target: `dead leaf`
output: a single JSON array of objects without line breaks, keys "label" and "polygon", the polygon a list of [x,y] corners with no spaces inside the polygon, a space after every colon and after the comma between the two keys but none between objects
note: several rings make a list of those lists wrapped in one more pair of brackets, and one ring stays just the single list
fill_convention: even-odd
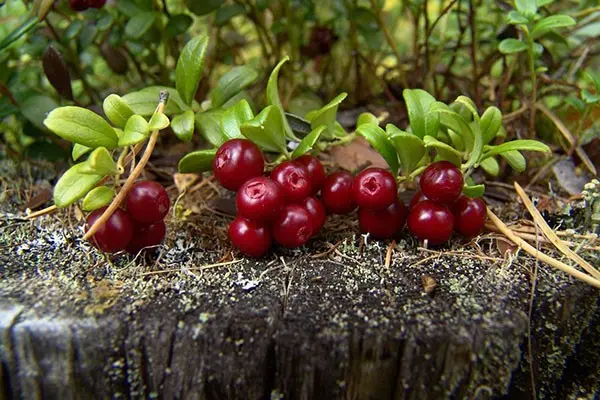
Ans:
[{"label": "dead leaf", "polygon": [[334,163],[338,165],[341,168],[350,171],[354,171],[360,168],[367,166],[386,168],[388,167],[386,162],[378,152],[371,148],[366,140],[360,137],[353,141],[347,145],[334,147],[331,151]]}]

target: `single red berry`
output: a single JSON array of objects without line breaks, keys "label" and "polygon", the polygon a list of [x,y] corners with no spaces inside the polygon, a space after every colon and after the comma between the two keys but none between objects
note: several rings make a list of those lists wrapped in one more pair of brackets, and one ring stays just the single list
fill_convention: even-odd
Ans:
[{"label": "single red berry", "polygon": [[150,225],[134,225],[134,229],[132,238],[126,248],[127,252],[131,254],[136,254],[142,249],[147,247],[159,245],[165,237],[166,231],[166,226],[163,220],[157,222]]},{"label": "single red berry", "polygon": [[272,238],[269,229],[263,224],[259,222],[249,220],[239,216],[229,225],[228,236],[234,246],[247,256],[254,257],[260,257],[267,253],[272,243]]},{"label": "single red berry", "polygon": [[360,230],[365,233],[368,233],[375,238],[381,239],[390,238],[396,235],[402,228],[406,220],[407,212],[406,206],[400,201],[396,201],[386,208],[376,210],[360,207],[358,213]]},{"label": "single red berry", "polygon": [[312,189],[313,194],[316,194],[321,189],[326,178],[326,175],[322,164],[317,158],[307,154],[306,154],[294,160],[304,165],[307,169],[309,173],[311,179]]},{"label": "single red berry", "polygon": [[128,192],[126,201],[127,205],[127,210],[132,219],[139,224],[152,224],[161,220],[165,217],[169,210],[170,206],[170,199],[164,187],[157,182],[146,180],[136,182]]},{"label": "single red berry", "polygon": [[426,200],[417,204],[409,211],[408,218],[408,225],[409,229],[413,235],[422,240],[427,239],[430,245],[438,245],[448,241],[454,228],[454,218],[448,207],[430,200]]},{"label": "single red berry", "polygon": [[466,237],[473,237],[477,235],[482,231],[485,224],[486,214],[486,203],[480,198],[471,198],[461,195],[457,201],[451,206],[455,219],[455,230]]},{"label": "single red berry", "polygon": [[302,164],[291,161],[285,161],[277,166],[271,173],[271,178],[282,188],[285,198],[286,204],[299,204],[312,193],[311,179],[307,168]]},{"label": "single red berry", "polygon": [[238,214],[246,218],[257,221],[264,222],[271,221],[277,218],[282,209],[285,204],[283,191],[280,186],[267,177],[258,176],[250,179],[239,188],[236,197],[236,202]]},{"label": "single red berry", "polygon": [[308,211],[312,218],[311,223],[313,227],[313,231],[312,236],[316,235],[322,228],[326,221],[326,211],[324,205],[316,198],[311,196],[311,197],[306,198],[302,204],[303,207]]},{"label": "single red berry", "polygon": [[412,209],[416,204],[422,202],[420,201],[428,200],[428,199],[421,191],[417,191],[412,198],[409,204],[409,209]]},{"label": "single red berry", "polygon": [[397,197],[397,186],[393,175],[389,172],[381,168],[367,168],[356,176],[353,183],[353,191],[354,199],[359,207],[375,209],[382,209],[387,207],[396,201]]},{"label": "single red berry", "polygon": [[353,192],[352,188],[353,184],[353,176],[347,172],[341,171],[330,174],[326,179],[321,190],[321,199],[328,212],[334,214],[347,214],[351,212],[357,207],[353,197]]},{"label": "single red berry", "polygon": [[98,9],[103,7],[106,3],[106,0],[89,0],[89,7]]},{"label": "single red berry", "polygon": [[[133,224],[127,212],[121,209],[117,209],[111,216],[105,224],[101,226],[99,230],[92,236],[91,241],[94,246],[106,253],[114,253],[125,249],[132,238],[133,232]],[[86,232],[96,222],[108,207],[102,207],[89,214],[86,223]]]},{"label": "single red berry", "polygon": [[448,161],[439,161],[433,163],[426,168],[420,179],[420,186],[422,193],[429,199],[444,204],[450,204],[456,200],[462,191],[464,181],[461,171],[453,164]]},{"label": "single red berry", "polygon": [[251,178],[262,175],[264,167],[264,158],[259,148],[251,141],[244,139],[233,139],[224,143],[218,150],[213,161],[212,167],[213,173],[218,182],[225,188],[233,191],[237,191],[241,185]]},{"label": "single red berry", "polygon": [[290,204],[285,207],[279,217],[272,226],[274,240],[285,247],[292,248],[301,246],[307,242],[313,234],[312,217],[310,213],[302,206],[294,204]]}]

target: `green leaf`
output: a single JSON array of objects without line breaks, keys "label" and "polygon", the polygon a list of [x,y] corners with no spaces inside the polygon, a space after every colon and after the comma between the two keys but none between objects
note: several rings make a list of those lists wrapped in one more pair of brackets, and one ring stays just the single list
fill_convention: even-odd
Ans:
[{"label": "green leaf", "polygon": [[480,166],[484,171],[493,176],[498,176],[499,172],[499,164],[497,160],[493,157],[491,157],[484,159],[480,164]]},{"label": "green leaf", "polygon": [[[159,93],[162,87],[151,87],[138,91],[127,94],[122,97],[127,103],[136,115],[137,114],[146,117],[153,115],[159,100]],[[169,98],[165,107],[164,114],[171,115],[180,113],[183,111],[183,107],[177,102],[179,96],[176,90],[172,88],[163,88],[168,90],[170,94]]]},{"label": "green leaf", "polygon": [[[379,125],[379,121],[377,117],[371,113],[367,112],[362,112],[357,119],[357,123],[356,126],[360,126],[364,123],[371,123],[377,125]],[[386,126],[386,130],[389,136],[390,133]],[[392,126],[397,129],[396,127],[390,124],[387,124]]]},{"label": "green leaf", "polygon": [[289,61],[289,57],[285,56],[275,67],[271,73],[268,80],[267,84],[266,95],[267,99],[267,103],[276,107],[280,114],[283,122],[283,126],[285,134],[288,137],[295,140],[299,140],[294,134],[284,114],[284,110],[279,96],[278,85],[278,78],[279,72],[281,68],[285,62]]},{"label": "green leaf", "polygon": [[44,121],[46,114],[55,109],[59,106],[54,99],[43,95],[35,95],[28,98],[20,104],[20,110],[24,117],[28,120],[35,126],[41,130],[45,130]]},{"label": "green leaf", "polygon": [[482,183],[478,185],[471,185],[473,186],[464,185],[462,190],[464,195],[471,198],[477,198],[482,197],[485,192],[485,187]]},{"label": "green leaf", "polygon": [[102,146],[98,148],[94,149],[84,164],[79,171],[81,174],[96,175],[115,175],[118,171],[117,166],[108,150]]},{"label": "green leaf", "polygon": [[545,144],[535,140],[529,140],[526,139],[522,140],[515,140],[498,145],[494,146],[486,146],[488,147],[485,152],[483,157],[486,158],[509,151],[530,151],[545,152],[550,153],[551,149]]},{"label": "green leaf", "polygon": [[411,133],[404,132],[392,124],[386,124],[386,131],[397,152],[403,172],[406,176],[411,173],[422,159],[425,154],[425,147],[423,141],[417,136]]},{"label": "green leaf", "polygon": [[168,127],[170,123],[169,119],[164,113],[160,112],[153,114],[148,124],[148,129],[151,131],[158,131],[164,129]]},{"label": "green leaf", "polygon": [[482,136],[483,144],[486,145],[490,143],[496,136],[502,126],[502,115],[500,110],[496,106],[491,106],[486,109],[481,118],[480,123],[480,127]]},{"label": "green leaf", "polygon": [[427,92],[421,89],[404,89],[403,94],[406,104],[412,133],[422,139],[426,135],[434,137],[436,136],[438,127],[433,120],[428,123],[426,121],[430,106],[437,100]]},{"label": "green leaf", "polygon": [[537,4],[537,0],[515,0],[515,5],[517,10],[525,15],[532,15],[536,13],[538,8]]},{"label": "green leaf", "polygon": [[74,203],[88,193],[100,180],[104,178],[104,175],[90,175],[81,173],[80,170],[85,167],[85,162],[74,165],[65,172],[54,187],[53,201],[58,208],[64,208]]},{"label": "green leaf", "polygon": [[171,127],[177,137],[182,141],[189,142],[192,138],[194,132],[195,118],[194,112],[191,110],[186,110],[183,114],[179,114],[175,116],[171,122]]},{"label": "green leaf", "polygon": [[108,30],[111,26],[114,20],[113,16],[110,14],[106,13],[99,19],[98,20],[96,26],[99,31],[104,31]]},{"label": "green leaf", "polygon": [[292,154],[292,158],[297,158],[303,155],[312,150],[313,146],[318,140],[321,134],[325,131],[326,128],[323,124],[312,131],[306,136],[303,139],[296,148]]},{"label": "green leaf", "polygon": [[423,139],[426,148],[431,148],[435,149],[439,159],[448,161],[460,168],[461,164],[461,154],[451,146],[436,139],[430,136],[425,136]]},{"label": "green leaf", "polygon": [[198,112],[195,117],[195,126],[199,133],[210,143],[215,147],[219,147],[229,139],[222,130],[221,125],[221,119],[224,112],[222,109],[212,109],[205,112]]},{"label": "green leaf", "polygon": [[[462,105],[472,114],[473,118],[475,121],[479,121],[479,116],[478,112],[477,107],[473,101],[469,98],[463,95],[460,95],[454,102]],[[432,136],[434,135],[429,135]]]},{"label": "green leaf", "polygon": [[223,0],[184,0],[185,4],[190,11],[195,14],[199,16],[207,15],[216,10],[223,4]]},{"label": "green leaf", "polygon": [[253,83],[257,79],[259,75],[257,70],[249,66],[237,66],[234,67],[220,78],[217,83],[211,94],[211,105],[216,108],[221,106],[229,99]]},{"label": "green leaf", "polygon": [[335,125],[337,121],[337,111],[340,103],[347,97],[347,93],[341,93],[327,104],[318,110],[310,114],[310,118],[307,114],[307,118],[311,121],[311,128],[315,129],[321,125],[325,125],[327,129],[324,133],[323,136],[328,139],[333,139],[336,135],[336,129]]},{"label": "green leaf", "polygon": [[150,132],[148,123],[142,116],[138,115],[132,115],[127,121],[123,134],[119,138],[119,147],[123,147],[127,146],[134,145],[141,142],[147,138]]},{"label": "green leaf", "polygon": [[72,152],[72,158],[75,162],[76,161],[83,155],[91,151],[93,149],[92,148],[76,143],[73,145]]},{"label": "green leaf", "polygon": [[187,105],[191,105],[199,85],[203,72],[203,66],[206,53],[208,46],[208,36],[203,35],[189,41],[184,48],[178,60],[176,68],[176,87],[181,97]]},{"label": "green leaf", "polygon": [[514,25],[521,24],[527,24],[530,20],[518,11],[514,10],[513,10],[508,13],[507,20],[507,22]]},{"label": "green leaf", "polygon": [[475,136],[471,127],[467,121],[459,114],[443,103],[439,102],[436,102],[430,106],[430,113],[439,113],[441,126],[451,130],[455,133],[461,136],[467,150],[472,151],[475,141]]},{"label": "green leaf", "polygon": [[110,204],[115,195],[115,193],[113,189],[106,186],[100,186],[93,189],[87,193],[82,202],[82,210],[90,212],[98,209]]},{"label": "green leaf", "polygon": [[581,92],[581,96],[584,102],[588,104],[594,104],[600,102],[600,93],[596,94],[592,94],[591,92],[586,89],[582,89]]},{"label": "green leaf", "polygon": [[62,37],[62,41],[66,43],[72,40],[80,34],[84,26],[84,22],[81,20],[74,20],[74,21],[70,23],[70,24],[64,33]]},{"label": "green leaf", "polygon": [[103,110],[108,119],[112,122],[112,124],[120,128],[123,128],[131,116],[134,115],[134,111],[129,106],[126,101],[116,94],[112,94],[105,98],[103,105]]},{"label": "green leaf", "polygon": [[457,134],[452,130],[448,128],[447,132],[449,139],[450,137],[450,142],[455,149],[459,151],[464,151],[465,149],[465,144],[463,139],[461,135]]},{"label": "green leaf", "polygon": [[240,128],[243,135],[267,151],[276,152],[287,154],[286,141],[281,114],[274,104],[265,108],[253,119],[242,124]]},{"label": "green leaf", "polygon": [[254,114],[248,102],[244,99],[242,99],[233,107],[224,112],[221,119],[221,127],[224,134],[231,139],[244,137],[241,132],[240,128],[241,124],[254,118]]},{"label": "green leaf", "polygon": [[511,54],[521,52],[527,49],[528,45],[524,42],[513,38],[508,38],[501,41],[499,45],[499,51],[504,54]]},{"label": "green leaf", "polygon": [[200,173],[210,171],[212,167],[212,163],[216,153],[218,149],[214,148],[214,149],[201,150],[192,152],[187,154],[179,161],[178,166],[178,171],[181,173]]},{"label": "green leaf", "polygon": [[235,2],[234,4],[222,6],[222,7],[218,9],[215,15],[215,25],[220,26],[224,25],[228,22],[234,17],[240,15],[246,14],[247,12],[246,8],[242,5]]},{"label": "green leaf", "polygon": [[290,126],[294,132],[300,135],[300,137],[304,137],[312,131],[310,122],[294,114],[286,112],[285,116]]},{"label": "green leaf", "polygon": [[93,44],[98,34],[98,31],[95,25],[91,24],[85,24],[81,32],[78,36],[79,40],[79,47],[83,49],[87,48]]},{"label": "green leaf", "polygon": [[511,167],[518,172],[523,172],[526,168],[526,160],[522,154],[518,151],[515,150],[511,151],[507,151],[499,154],[504,158]]},{"label": "green leaf", "polygon": [[166,38],[172,38],[184,33],[189,29],[193,22],[193,18],[186,14],[178,14],[172,16],[169,20],[165,29],[165,34]]},{"label": "green leaf", "polygon": [[45,126],[57,135],[74,143],[78,143],[91,148],[104,147],[111,149],[117,147],[118,142],[118,138],[113,128],[100,116],[92,111],[84,108],[72,106],[68,106],[58,108],[52,111],[44,121]]},{"label": "green leaf", "polygon": [[36,26],[39,20],[36,16],[32,16],[24,20],[22,24],[13,31],[0,42],[0,52],[6,48],[18,40],[33,28]]},{"label": "green leaf", "polygon": [[157,15],[155,12],[147,11],[142,11],[131,18],[127,23],[124,31],[126,36],[133,39],[138,39],[145,35],[152,26],[156,19]]},{"label": "green leaf", "polygon": [[366,123],[357,127],[356,132],[365,138],[370,144],[384,159],[390,168],[393,174],[397,175],[399,167],[398,156],[396,149],[388,137],[385,131],[377,125],[372,123],[368,124]]},{"label": "green leaf", "polygon": [[534,40],[553,30],[570,26],[575,25],[576,21],[571,17],[567,15],[560,15],[552,15],[544,18],[537,22],[534,26],[531,32],[531,36]]}]

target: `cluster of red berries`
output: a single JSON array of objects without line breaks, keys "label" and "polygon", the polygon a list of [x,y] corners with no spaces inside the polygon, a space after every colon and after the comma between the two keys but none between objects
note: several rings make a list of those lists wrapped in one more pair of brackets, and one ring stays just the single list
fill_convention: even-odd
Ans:
[{"label": "cluster of red berries", "polygon": [[[113,253],[124,250],[132,254],[136,254],[143,248],[160,244],[166,233],[164,218],[170,209],[170,199],[164,187],[156,182],[147,180],[134,183],[127,195],[126,202],[126,209],[117,209],[103,226],[92,236],[91,241],[94,246],[107,253]],[[91,212],[87,218],[86,230],[88,230],[105,211],[106,207]]]},{"label": "cluster of red berries", "polygon": [[79,12],[87,10],[89,8],[94,8],[98,9],[103,7],[107,0],[69,0],[69,5],[72,10]]},{"label": "cluster of red berries", "polygon": [[466,237],[473,237],[480,233],[484,227],[486,215],[486,206],[481,198],[472,198],[462,195],[462,189],[464,181],[461,171],[454,165],[447,161],[440,161],[432,164],[425,169],[419,181],[420,191],[415,194],[410,203],[410,209],[408,217],[408,227],[412,234],[422,240],[428,240],[428,244],[437,245],[446,242],[454,230]]},{"label": "cluster of red berries", "polygon": [[323,184],[325,177],[323,166],[317,159],[309,155],[305,155],[294,160],[281,163],[271,172],[270,177],[263,176],[264,168],[264,158],[259,148],[249,140],[241,139],[233,139],[223,144],[216,153],[213,163],[213,173],[218,182],[225,188],[236,192],[237,218],[229,225],[228,235],[233,245],[248,256],[259,257],[265,254],[272,245],[273,240],[285,247],[292,248],[299,247],[320,231],[326,220],[326,214],[324,206],[315,196]]}]

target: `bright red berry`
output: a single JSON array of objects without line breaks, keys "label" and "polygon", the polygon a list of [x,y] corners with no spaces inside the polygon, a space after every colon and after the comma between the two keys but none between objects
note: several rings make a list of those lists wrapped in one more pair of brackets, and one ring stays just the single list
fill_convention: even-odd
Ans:
[{"label": "bright red berry", "polygon": [[284,194],[282,188],[269,178],[260,176],[250,179],[239,188],[236,197],[236,202],[238,214],[246,218],[257,221],[265,222],[274,220],[279,214],[284,205]]},{"label": "bright red berry", "polygon": [[90,6],[89,4],[89,0],[70,0],[69,3],[69,7],[74,11],[78,11],[78,12],[87,10]]},{"label": "bright red berry", "polygon": [[150,225],[134,225],[134,229],[132,238],[126,248],[127,252],[131,254],[136,254],[142,249],[147,247],[159,245],[165,237],[166,231],[166,226],[163,220],[162,220]]},{"label": "bright red berry", "polygon": [[448,241],[451,236],[454,226],[454,218],[448,207],[430,200],[426,200],[417,204],[409,211],[408,218],[408,227],[412,234],[418,238],[423,240],[427,239],[429,244],[434,245],[438,245]]},{"label": "bright red berry", "polygon": [[453,164],[448,161],[439,161],[433,163],[426,168],[420,179],[420,185],[422,193],[429,199],[444,204],[450,204],[456,200],[462,191],[464,181],[461,171]]},{"label": "bright red berry", "polygon": [[418,203],[425,200],[429,200],[428,199],[421,191],[417,191],[412,198],[409,204],[409,208],[411,209]]},{"label": "bright red berry", "polygon": [[311,180],[312,191],[314,195],[321,189],[326,178],[326,175],[323,166],[319,160],[311,155],[306,154],[294,160],[304,165],[307,169],[309,173]]},{"label": "bright red berry", "polygon": [[331,174],[326,178],[321,191],[321,199],[328,212],[334,214],[347,214],[351,212],[357,207],[353,197],[353,192],[352,188],[353,184],[353,176],[347,172],[340,171]]},{"label": "bright red berry", "polygon": [[212,167],[213,173],[218,182],[225,188],[233,191],[237,191],[241,185],[251,178],[262,175],[264,167],[264,158],[259,148],[251,141],[244,139],[233,139],[224,143],[218,150],[213,161]]},{"label": "bright red berry", "polygon": [[[91,241],[94,246],[106,253],[114,253],[125,249],[132,238],[133,232],[133,224],[127,212],[121,209],[117,209],[103,226],[92,236]],[[88,214],[86,226],[86,232],[96,222],[108,207],[103,207]]]},{"label": "bright red berry", "polygon": [[106,0],[89,0],[89,7],[98,9],[103,7],[106,3]]},{"label": "bright red berry", "polygon": [[316,198],[311,196],[311,197],[306,198],[302,204],[303,207],[308,211],[312,218],[311,223],[313,227],[313,231],[312,236],[316,235],[322,228],[326,221],[326,212],[325,208],[321,202]]},{"label": "bright red berry", "polygon": [[367,168],[356,176],[353,183],[353,191],[354,199],[358,206],[373,209],[382,209],[387,207],[393,203],[397,197],[397,187],[395,179],[391,173],[381,168]]},{"label": "bright red berry", "polygon": [[485,224],[486,214],[486,203],[480,198],[471,198],[463,195],[451,206],[455,219],[455,230],[466,237],[473,237],[477,235],[482,231]]},{"label": "bright red berry", "polygon": [[285,207],[279,217],[272,226],[274,240],[285,247],[292,248],[301,246],[307,242],[313,234],[312,217],[310,213],[302,206],[294,204],[290,204]]},{"label": "bright red berry", "polygon": [[254,257],[260,257],[267,253],[272,243],[272,238],[269,229],[263,224],[259,222],[249,220],[239,216],[229,225],[228,236],[234,246],[247,256]]},{"label": "bright red berry", "polygon": [[271,173],[271,178],[282,188],[285,198],[286,204],[298,204],[311,195],[312,191],[311,180],[308,170],[303,164],[291,161],[285,161],[277,166]]},{"label": "bright red berry", "polygon": [[382,239],[389,238],[395,236],[397,232],[401,230],[406,220],[407,210],[405,205],[400,201],[396,201],[386,208],[375,210],[368,208],[360,208],[358,213],[360,230],[365,233],[368,233],[375,238]]},{"label": "bright red berry", "polygon": [[127,210],[132,219],[139,224],[152,224],[161,220],[165,217],[169,210],[170,206],[170,199],[164,187],[157,182],[146,180],[136,182],[128,192],[126,201],[127,205]]}]

